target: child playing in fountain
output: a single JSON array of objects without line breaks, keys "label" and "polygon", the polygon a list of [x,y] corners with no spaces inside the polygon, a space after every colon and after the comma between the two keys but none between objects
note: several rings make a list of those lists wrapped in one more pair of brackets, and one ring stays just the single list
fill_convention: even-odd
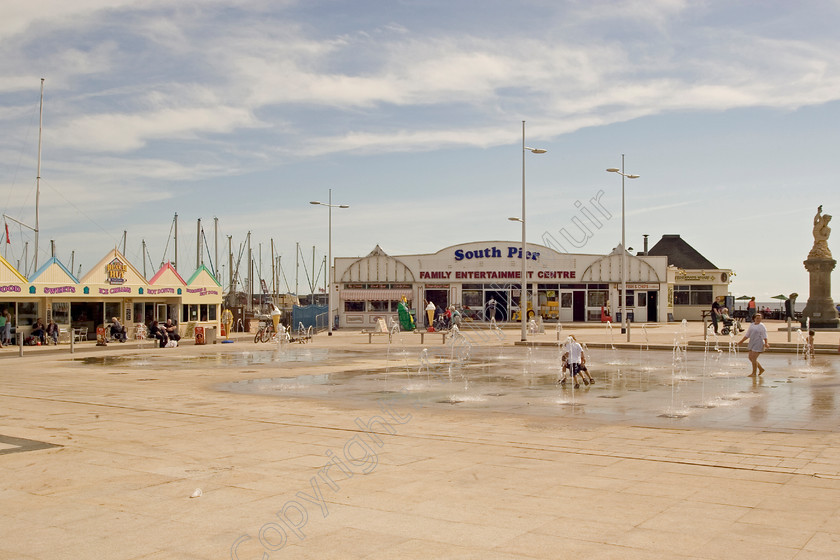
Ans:
[{"label": "child playing in fountain", "polygon": [[585,355],[581,345],[576,340],[574,335],[570,335],[563,349],[561,358],[562,378],[558,383],[562,385],[566,384],[566,373],[567,369],[571,372],[575,389],[579,388],[579,383],[577,379],[578,373],[586,386],[591,385],[594,381],[585,365]]}]

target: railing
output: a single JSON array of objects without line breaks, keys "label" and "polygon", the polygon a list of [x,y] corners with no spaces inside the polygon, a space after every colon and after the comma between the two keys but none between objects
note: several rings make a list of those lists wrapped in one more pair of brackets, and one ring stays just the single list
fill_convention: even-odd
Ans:
[{"label": "railing", "polygon": [[328,313],[323,313],[315,316],[315,331],[318,332],[324,331],[328,329]]}]

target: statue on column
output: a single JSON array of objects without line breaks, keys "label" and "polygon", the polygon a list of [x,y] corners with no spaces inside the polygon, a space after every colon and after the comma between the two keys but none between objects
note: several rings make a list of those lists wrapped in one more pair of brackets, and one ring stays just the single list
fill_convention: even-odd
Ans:
[{"label": "statue on column", "polygon": [[831,232],[829,226],[832,216],[822,213],[822,205],[819,205],[813,221],[813,230],[814,243],[812,248],[803,264],[809,273],[810,292],[807,304],[802,315],[802,326],[810,325],[811,327],[837,329],[840,324],[840,318],[831,296],[831,273],[837,264],[833,258],[827,242]]}]

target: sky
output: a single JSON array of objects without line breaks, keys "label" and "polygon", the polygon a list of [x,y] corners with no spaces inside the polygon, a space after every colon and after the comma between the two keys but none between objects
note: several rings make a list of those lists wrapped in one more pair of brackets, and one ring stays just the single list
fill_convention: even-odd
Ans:
[{"label": "sky", "polygon": [[61,262],[84,275],[117,245],[141,272],[145,261],[149,278],[162,262],[174,260],[173,217],[178,214],[180,272],[195,271],[198,218],[206,233],[205,263],[228,274],[228,240],[237,261],[250,231],[255,259],[262,255],[262,276],[270,279],[272,241],[284,272],[280,288],[295,291],[297,246],[304,259],[297,274],[300,293],[307,293],[314,249],[317,270],[328,252],[328,211],[311,200],[350,205],[332,212],[332,256],[364,256],[378,244],[390,255],[432,253],[450,245],[483,240],[521,240],[521,227],[506,218],[521,215],[523,120],[526,145],[548,150],[525,158],[527,239],[533,244],[560,237],[593,196],[614,216],[571,252],[607,254],[621,241],[621,177],[604,170],[617,166],[641,177],[625,182],[626,245],[641,250],[643,233],[654,243],[664,234],[678,234],[718,267],[735,270],[732,295],[753,295],[762,302],[779,293],[808,295],[808,275],[802,264],[812,244],[812,220],[820,204],[828,215],[840,211],[835,151],[840,143],[840,1],[526,0],[353,0],[201,0],[35,0],[5,4],[0,28],[0,201],[11,236],[1,253],[24,273],[32,273],[34,233],[17,222],[34,227],[41,78],[45,79],[39,212],[39,264],[50,256],[50,239]]}]

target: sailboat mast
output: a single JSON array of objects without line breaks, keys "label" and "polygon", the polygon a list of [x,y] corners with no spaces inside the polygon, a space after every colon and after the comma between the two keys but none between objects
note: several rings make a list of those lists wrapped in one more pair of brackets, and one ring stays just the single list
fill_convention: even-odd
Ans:
[{"label": "sailboat mast", "polygon": [[201,253],[202,255],[201,246],[201,218],[198,218],[197,222],[196,239],[196,269],[197,271],[201,264]]},{"label": "sailboat mast", "polygon": [[178,216],[177,211],[174,216],[174,254],[175,260],[174,267],[177,272],[178,266],[180,264],[178,258]]},{"label": "sailboat mast", "polygon": [[214,268],[214,276],[219,283],[222,284],[222,278],[220,274],[221,264],[219,260],[218,239],[218,218],[214,216],[214,262],[213,260]]},{"label": "sailboat mast", "polygon": [[[235,298],[234,271],[233,265],[232,244],[232,235],[228,235],[228,242],[229,262],[228,266],[229,270],[228,293],[233,295]],[[234,298],[232,297],[229,301],[229,306],[233,305]]]},{"label": "sailboat mast", "polygon": [[40,106],[39,111],[39,129],[38,142],[37,165],[36,188],[35,215],[35,226],[34,230],[35,234],[34,247],[34,270],[38,270],[39,231],[39,206],[40,190],[41,168],[42,134],[44,85],[45,79],[41,78]]}]

